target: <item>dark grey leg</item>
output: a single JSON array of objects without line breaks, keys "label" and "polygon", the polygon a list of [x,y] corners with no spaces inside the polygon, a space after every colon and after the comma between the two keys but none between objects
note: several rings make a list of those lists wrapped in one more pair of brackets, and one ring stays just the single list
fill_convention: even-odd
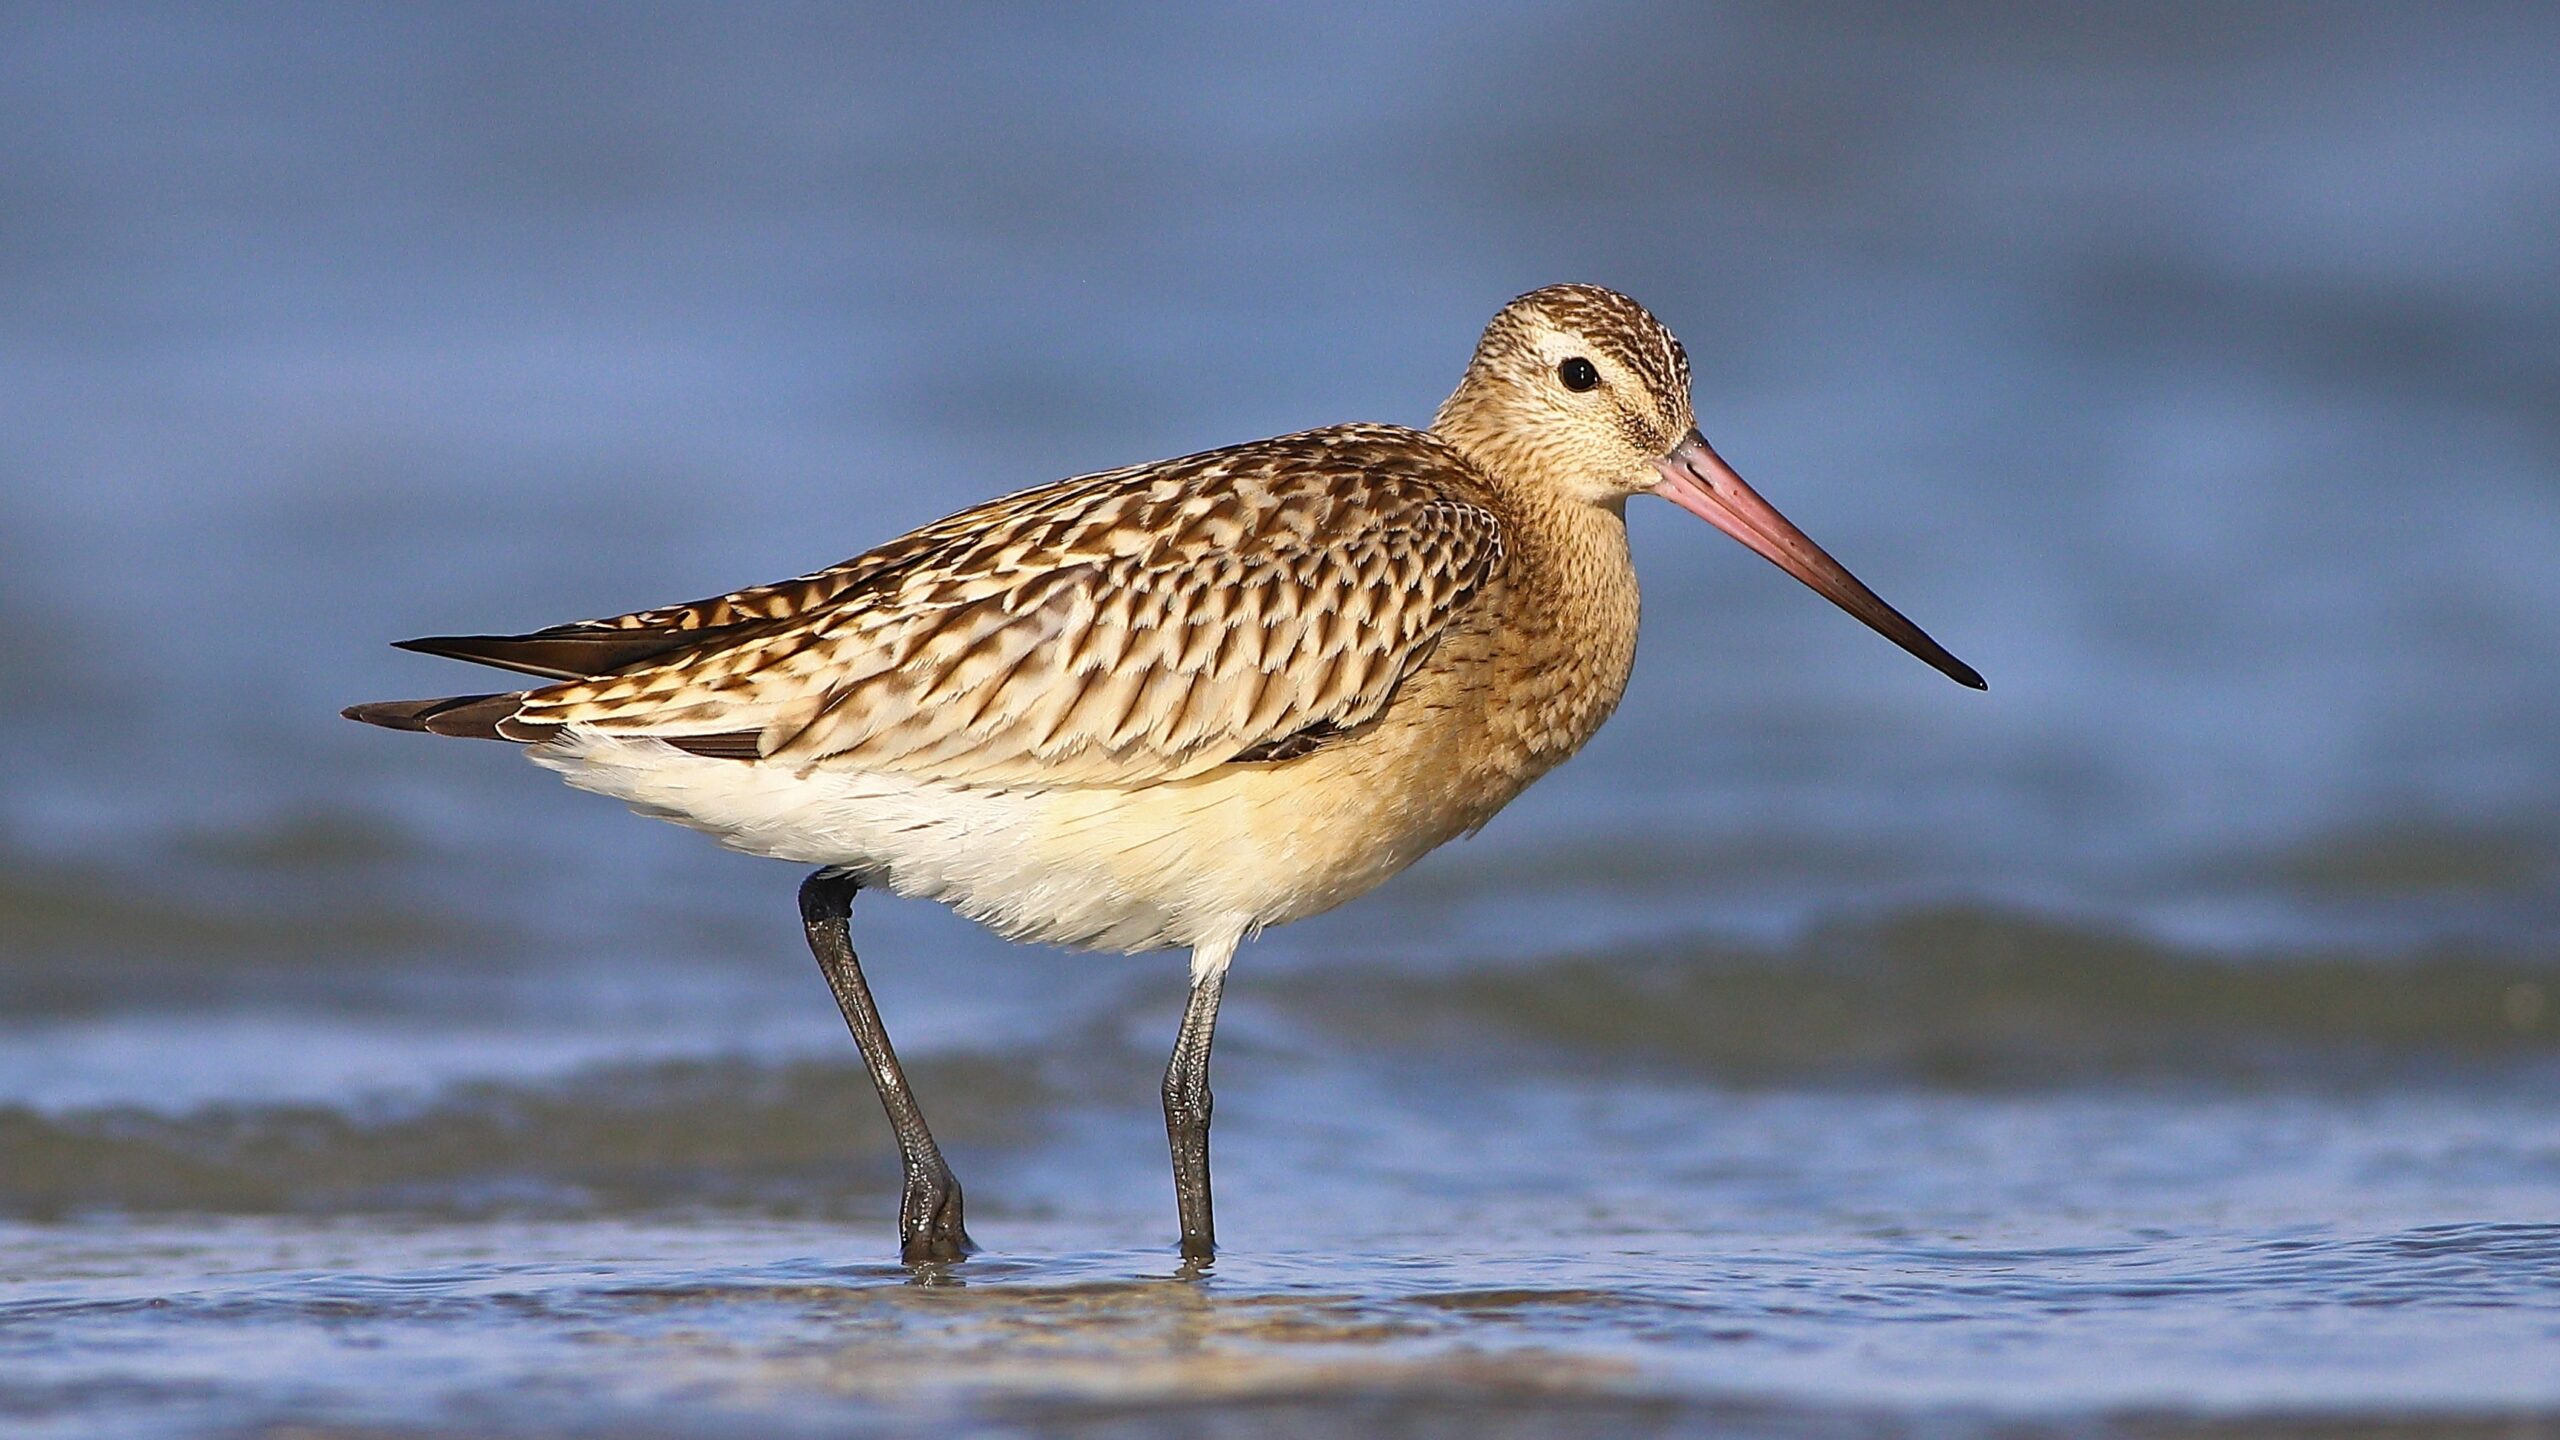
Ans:
[{"label": "dark grey leg", "polygon": [[832,989],[849,1028],[871,1072],[880,1099],[898,1140],[904,1179],[900,1223],[902,1258],[908,1265],[959,1260],[975,1249],[964,1230],[962,1192],[932,1137],[896,1057],[849,940],[849,917],[858,885],[847,877],[822,869],[805,880],[798,895],[809,945]]},{"label": "dark grey leg", "polygon": [[1205,1261],[1214,1256],[1214,1229],[1208,1146],[1213,1100],[1207,1076],[1214,1029],[1224,978],[1223,964],[1194,983],[1177,1040],[1163,1080],[1163,1098],[1181,1229],[1181,1254],[1186,1260]]}]

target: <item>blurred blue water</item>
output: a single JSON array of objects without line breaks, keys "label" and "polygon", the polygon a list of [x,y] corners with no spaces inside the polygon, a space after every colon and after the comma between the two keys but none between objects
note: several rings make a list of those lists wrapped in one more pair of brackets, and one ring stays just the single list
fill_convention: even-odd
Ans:
[{"label": "blurred blue water", "polygon": [[[2241,1019],[2324,1094],[2348,1074],[2439,1084],[2431,1047],[2521,1046],[2537,1067],[2486,1082],[2547,1121],[2551,962],[2560,921],[2560,171],[2560,20],[2545,8],[2145,5],[2062,11],[1980,5],[1612,5],[1051,13],[1004,7],[11,7],[0,14],[0,1089],[82,1196],[166,1210],[104,1156],[118,1104],[203,1120],[204,1106],[435,1104],[458,1081],[532,1085],[599,1064],[843,1056],[788,922],[787,875],[632,820],[485,747],[419,744],[344,724],[340,704],[474,683],[383,641],[603,614],[814,568],[998,490],[1343,418],[1424,421],[1503,299],[1566,278],[1633,292],[1688,341],[1704,429],[1765,494],[1992,680],[1988,696],[1959,692],[1668,506],[1632,517],[1648,612],[1634,691],[1602,737],[1490,828],[1357,907],[1259,941],[1235,1006],[1239,1054],[1282,1054],[1269,1103],[1360,1116],[1379,1101],[1325,1077],[1378,1062],[1363,1039],[1259,1010],[1254,973],[1370,996],[1393,975],[1679,953],[1703,939],[1786,950],[1823,926],[1973,903],[2095,937],[2037,953],[2023,1028],[2111,1013],[2071,987],[2124,934],[2147,975],[2296,963],[2312,976]],[[1034,1129],[1150,1103],[1145,1068],[1173,1005],[1171,963],[1069,960],[1009,949],[928,908],[883,903],[863,915],[903,1046],[1108,1069]],[[2524,1222],[2552,1190],[2547,1145],[2441,1175],[2440,1217]],[[1266,1204],[1313,1203],[1291,1176],[1406,1140],[1388,1115],[1337,1134],[1267,1136]],[[1452,1052],[1398,1082],[1452,1097],[1538,1017],[1466,1003]],[[2449,946],[2480,1003],[2400,1031],[2320,1028],[2340,1003],[2426,1012]],[[2206,1187],[2251,1173],[2227,1142],[2267,1122],[2246,1100],[2185,1114]],[[2228,991],[2160,981],[2159,1048],[2227,1022]],[[152,1142],[269,1175],[219,1127]],[[1815,1123],[1892,1134],[1867,1087]],[[1963,1172],[1959,1144],[1910,1173],[1908,1201]],[[2304,1224],[2363,1183],[2351,1166],[2288,1213]],[[1838,1079],[1816,1032],[1784,1085]],[[2401,1398],[2458,1399],[2462,1384],[2419,1365]],[[2103,1068],[2055,1084],[2136,1092],[2155,1080]],[[1567,1143],[1569,1119],[1530,1116],[1512,1145]],[[2549,1341],[2549,1294],[2519,1290],[2528,1329]],[[1061,1207],[1161,1180],[1139,1165]],[[2045,946],[1996,920],[1970,944]],[[1730,1069],[1680,1080],[1714,1104]],[[1937,1094],[1925,1064],[1880,1082]]]}]

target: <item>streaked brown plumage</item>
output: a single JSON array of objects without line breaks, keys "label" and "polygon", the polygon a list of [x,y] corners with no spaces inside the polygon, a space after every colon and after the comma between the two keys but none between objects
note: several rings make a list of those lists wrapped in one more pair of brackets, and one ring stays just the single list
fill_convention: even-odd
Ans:
[{"label": "streaked brown plumage", "polygon": [[948,783],[1144,785],[1198,773],[1319,727],[1345,733],[1372,719],[1501,564],[1500,522],[1470,491],[1453,454],[1413,432],[1349,425],[1041,488],[967,511],[806,585],[781,617],[638,668],[531,692],[499,732],[535,741],[563,724],[666,739],[743,734],[767,762],[890,770]]},{"label": "streaked brown plumage", "polygon": [[[1352,899],[1492,813],[1589,739],[1623,694],[1633,659],[1639,596],[1623,530],[1625,500],[1651,490],[1713,521],[1958,680],[1981,682],[1769,510],[1694,434],[1686,353],[1642,306],[1597,286],[1555,286],[1519,298],[1497,315],[1431,430],[1343,425],[1057,482],[968,509],[825,571],[720,597],[510,637],[449,637],[407,646],[553,679],[525,692],[355,707],[351,717],[401,728],[520,741],[572,782],[708,831],[736,848],[826,866],[803,895],[812,937],[866,1049],[887,1050],[847,947],[831,961],[852,889],[869,883],[942,900],[1012,936],[1103,948],[1191,947],[1195,995],[1166,1089],[1187,1253],[1207,1254],[1206,1055],[1219,984],[1242,936]],[[882,1087],[908,1161],[908,1256],[945,1259],[960,1247],[957,1195],[891,1063]]]}]

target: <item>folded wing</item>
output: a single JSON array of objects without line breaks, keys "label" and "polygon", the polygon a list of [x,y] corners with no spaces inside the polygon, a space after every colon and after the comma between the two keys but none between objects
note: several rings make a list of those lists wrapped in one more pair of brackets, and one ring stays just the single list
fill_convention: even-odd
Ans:
[{"label": "folded wing", "polygon": [[[508,738],[538,740],[569,724],[605,734],[661,738],[699,753],[808,766],[846,766],[951,782],[1131,785],[1176,778],[1240,758],[1283,758],[1370,721],[1500,568],[1502,538],[1492,513],[1426,478],[1460,462],[1417,432],[1365,425],[1323,431],[1060,483],[963,512],[828,572],[733,597],[546,631],[518,643],[637,631],[673,643],[616,671],[531,691],[496,730]],[[484,636],[463,656],[535,672],[550,652],[489,650]]]}]

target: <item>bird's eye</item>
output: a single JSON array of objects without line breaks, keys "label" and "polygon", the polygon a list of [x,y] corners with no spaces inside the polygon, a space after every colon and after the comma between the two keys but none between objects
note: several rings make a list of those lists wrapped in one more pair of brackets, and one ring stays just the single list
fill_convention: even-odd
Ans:
[{"label": "bird's eye", "polygon": [[1600,377],[1594,365],[1588,359],[1576,356],[1563,361],[1558,368],[1558,377],[1567,389],[1577,392],[1586,392],[1595,388],[1600,382]]}]

